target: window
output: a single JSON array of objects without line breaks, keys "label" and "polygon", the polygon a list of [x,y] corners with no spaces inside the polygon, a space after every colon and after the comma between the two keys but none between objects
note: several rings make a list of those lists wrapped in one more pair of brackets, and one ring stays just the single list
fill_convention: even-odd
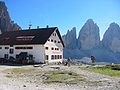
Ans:
[{"label": "window", "polygon": [[60,41],[57,42],[60,43]]},{"label": "window", "polygon": [[54,40],[54,43],[56,43],[56,40]]},{"label": "window", "polygon": [[62,55],[60,55],[60,59],[62,59]]},{"label": "window", "polygon": [[48,50],[48,47],[45,47],[46,50]]},{"label": "window", "polygon": [[10,45],[10,47],[13,47],[13,45]]},{"label": "window", "polygon": [[51,49],[52,50],[54,50],[53,46]]},{"label": "window", "polygon": [[50,41],[50,39],[47,40]]},{"label": "window", "polygon": [[55,55],[55,59],[57,59],[57,55]]},{"label": "window", "polygon": [[52,42],[53,42],[52,38],[51,41]]},{"label": "window", "polygon": [[8,54],[4,54],[4,58],[7,59],[8,59]]},{"label": "window", "polygon": [[15,47],[15,49],[33,49],[33,47]]},{"label": "window", "polygon": [[29,60],[33,60],[33,55],[30,55],[28,56]]},{"label": "window", "polygon": [[54,55],[53,56],[52,54],[51,59],[54,59]]},{"label": "window", "polygon": [[55,48],[55,50],[59,50],[59,48]]},{"label": "window", "polygon": [[57,55],[57,59],[59,59],[59,55]]},{"label": "window", "polygon": [[1,47],[0,47],[1,50],[3,48]]},{"label": "window", "polygon": [[26,49],[33,49],[33,47],[26,47]]},{"label": "window", "polygon": [[5,49],[9,49],[9,47],[5,47]]},{"label": "window", "polygon": [[46,60],[50,59],[49,58],[48,54],[47,56],[46,54]]},{"label": "window", "polygon": [[53,33],[53,36],[56,36],[56,33]]},{"label": "window", "polygon": [[62,55],[51,55],[51,59],[62,59]]},{"label": "window", "polygon": [[17,53],[16,55],[16,59],[19,59],[19,55]]},{"label": "window", "polygon": [[15,47],[15,49],[21,49],[21,47]]},{"label": "window", "polygon": [[14,52],[14,49],[10,49],[9,52],[11,54],[15,53]]}]

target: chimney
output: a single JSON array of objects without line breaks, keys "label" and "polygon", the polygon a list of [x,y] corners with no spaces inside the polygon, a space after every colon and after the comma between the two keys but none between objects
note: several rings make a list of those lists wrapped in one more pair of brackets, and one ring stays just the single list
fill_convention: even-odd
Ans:
[{"label": "chimney", "polygon": [[39,26],[37,26],[37,29],[39,29]]},{"label": "chimney", "polygon": [[29,29],[31,29],[32,25],[33,24],[29,24]]},{"label": "chimney", "polygon": [[49,28],[48,24],[46,27],[47,28]]}]

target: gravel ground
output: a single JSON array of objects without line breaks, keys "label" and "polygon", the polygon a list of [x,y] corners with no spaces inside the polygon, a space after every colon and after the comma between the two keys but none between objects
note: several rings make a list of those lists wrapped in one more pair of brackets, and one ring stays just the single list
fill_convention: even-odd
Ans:
[{"label": "gravel ground", "polygon": [[[80,68],[77,67],[79,66],[73,66],[69,67],[65,66],[46,66],[42,68],[41,67],[25,66],[0,66],[0,90],[120,90],[120,78],[115,78],[105,75],[104,75],[97,73],[92,72],[80,69]],[[63,84],[59,83],[49,84],[43,84],[42,81],[41,77],[42,73],[42,71],[53,70],[54,67],[60,67],[60,69],[69,70],[71,70],[79,74],[85,78],[86,78],[87,81],[81,81],[80,83],[76,84]],[[9,78],[4,75],[11,73],[8,71],[13,68],[22,68],[29,69],[33,70],[31,69],[36,69],[36,71],[34,72],[31,71],[31,72],[25,74],[21,74],[21,73],[17,75],[14,76],[17,76],[13,78]]]}]

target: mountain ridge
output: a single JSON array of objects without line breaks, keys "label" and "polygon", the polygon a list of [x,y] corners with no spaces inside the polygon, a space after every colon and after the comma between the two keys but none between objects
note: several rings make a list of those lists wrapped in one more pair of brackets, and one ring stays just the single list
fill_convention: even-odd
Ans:
[{"label": "mountain ridge", "polygon": [[[99,28],[97,24],[95,23],[94,22],[92,19],[88,19],[81,29],[80,29],[78,38],[76,38],[77,44],[76,42],[77,48],[71,47],[73,48],[69,48],[65,47],[64,50],[64,57],[66,58],[70,57],[73,58],[77,58],[90,57],[92,55],[96,57],[98,61],[103,61],[115,63],[120,63],[120,28],[118,24],[114,22],[110,24],[110,25],[104,34],[103,38],[104,39],[100,40]],[[64,35],[64,37],[63,39],[64,43],[68,43],[65,40],[66,35],[70,37],[70,38],[75,36],[74,35],[74,34],[69,35],[69,33],[67,33],[68,34]],[[76,43],[72,43],[70,44],[74,44]],[[70,30],[69,32],[71,32]],[[69,41],[69,37],[68,40]],[[73,42],[71,41],[69,42]],[[71,39],[72,40],[71,38],[70,41]]]}]

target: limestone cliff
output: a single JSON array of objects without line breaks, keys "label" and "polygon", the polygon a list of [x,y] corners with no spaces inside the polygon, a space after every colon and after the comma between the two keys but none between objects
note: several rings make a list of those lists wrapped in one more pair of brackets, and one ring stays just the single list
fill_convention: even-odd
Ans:
[{"label": "limestone cliff", "polygon": [[13,23],[15,22],[11,20],[9,13],[5,4],[5,2],[1,1],[0,2],[0,29],[2,33],[8,31],[12,31],[21,29],[20,26],[15,23]]},{"label": "limestone cliff", "polygon": [[79,49],[84,50],[89,50],[94,48],[98,46],[100,42],[99,28],[96,23],[94,23],[92,19],[88,19],[87,21],[81,29],[79,33],[78,41],[78,45]]}]

